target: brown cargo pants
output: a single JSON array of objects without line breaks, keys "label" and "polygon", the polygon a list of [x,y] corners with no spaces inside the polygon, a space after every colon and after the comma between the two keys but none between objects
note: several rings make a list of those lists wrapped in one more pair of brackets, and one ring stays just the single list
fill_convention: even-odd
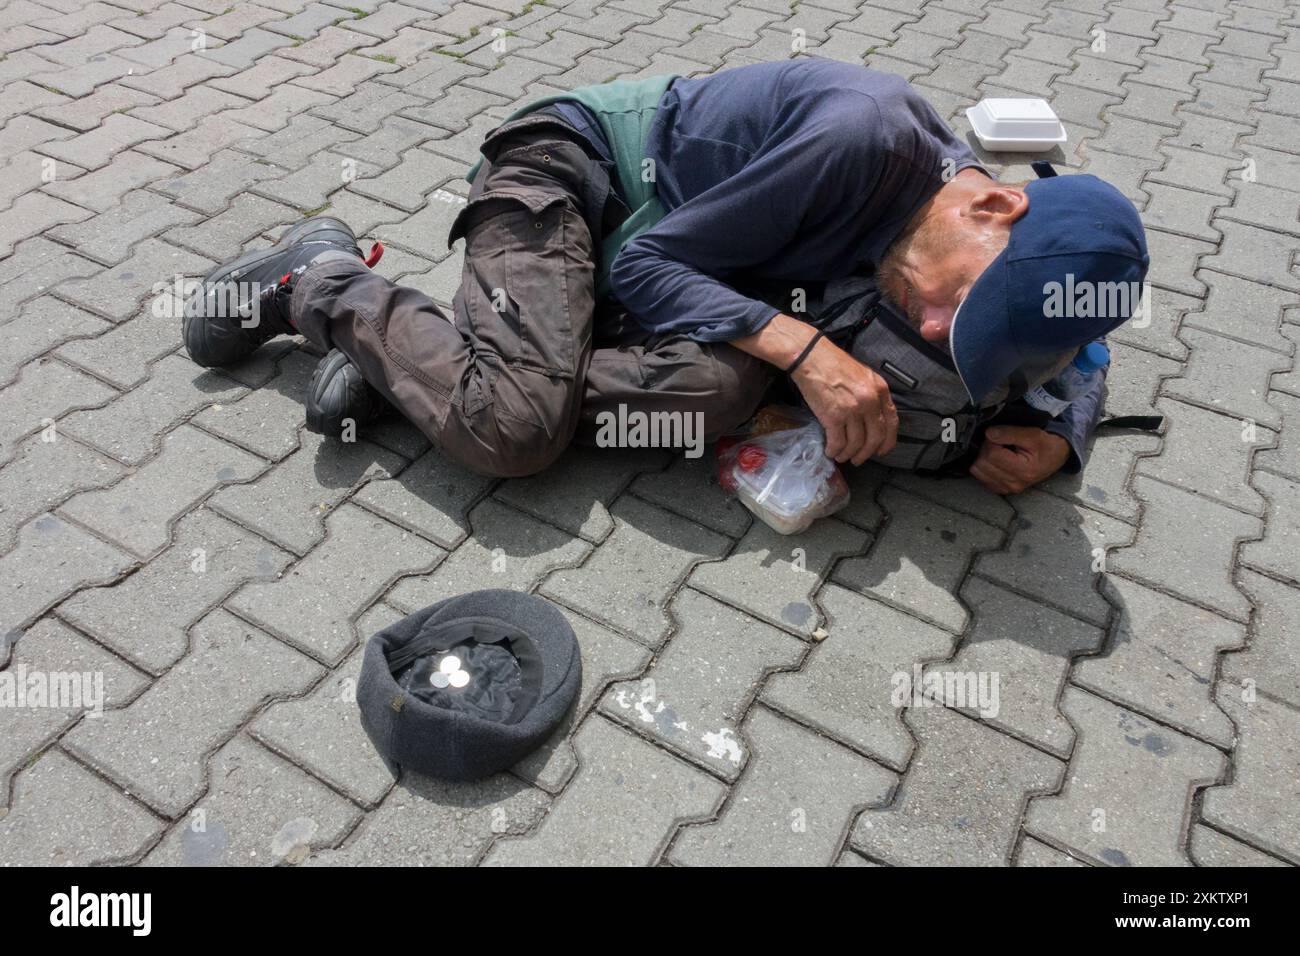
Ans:
[{"label": "brown cargo pants", "polygon": [[609,224],[609,177],[575,132],[556,117],[533,114],[496,128],[483,143],[484,161],[449,238],[466,240],[462,278],[449,318],[422,292],[394,284],[357,262],[333,261],[307,269],[294,288],[289,314],[297,328],[321,349],[340,348],[374,386],[448,457],[477,472],[508,477],[536,473],[555,461],[573,439],[594,445],[602,411],[700,413],[708,442],[746,420],[755,410],[772,378],[773,368],[727,344],[704,344],[679,336],[654,338],[627,319],[595,331],[594,273],[600,235]]}]

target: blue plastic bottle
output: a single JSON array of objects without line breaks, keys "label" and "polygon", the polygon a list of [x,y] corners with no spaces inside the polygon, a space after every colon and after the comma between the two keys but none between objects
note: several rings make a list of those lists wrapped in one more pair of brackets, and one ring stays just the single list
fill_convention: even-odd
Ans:
[{"label": "blue plastic bottle", "polygon": [[1109,361],[1109,351],[1103,343],[1093,342],[1083,347],[1069,365],[1053,379],[1024,394],[1025,401],[1033,407],[1049,414],[1057,418],[1072,402],[1091,389],[1096,378],[1101,375],[1101,370]]}]

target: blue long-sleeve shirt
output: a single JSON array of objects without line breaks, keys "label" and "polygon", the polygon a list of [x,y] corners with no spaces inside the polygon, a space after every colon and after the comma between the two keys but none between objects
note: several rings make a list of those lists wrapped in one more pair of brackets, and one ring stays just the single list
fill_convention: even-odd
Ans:
[{"label": "blue long-sleeve shirt", "polygon": [[951,132],[932,107],[901,77],[835,61],[802,59],[733,69],[702,78],[678,80],[664,96],[649,135],[646,156],[653,164],[658,195],[669,213],[622,249],[611,267],[614,294],[635,318],[652,331],[682,333],[700,341],[727,341],[756,333],[777,311],[734,290],[748,274],[768,280],[818,282],[873,268],[919,207],[959,170],[979,164],[967,146]]}]

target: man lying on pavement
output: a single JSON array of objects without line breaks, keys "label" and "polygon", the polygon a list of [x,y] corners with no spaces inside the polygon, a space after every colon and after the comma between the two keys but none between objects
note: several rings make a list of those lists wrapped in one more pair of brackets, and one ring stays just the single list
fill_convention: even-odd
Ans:
[{"label": "man lying on pavement", "polygon": [[[889,380],[807,320],[740,291],[755,282],[797,289],[869,274],[895,313],[958,375],[972,409],[1001,405],[1058,372],[1081,347],[1112,330],[1133,313],[1130,299],[1096,295],[1083,310],[1045,308],[1048,288],[1140,286],[1149,260],[1134,206],[1113,187],[1086,175],[1057,176],[1019,185],[999,185],[917,92],[899,77],[835,61],[800,59],[736,68],[702,78],[659,77],[600,85],[541,100],[518,112],[488,135],[449,241],[465,238],[464,273],[449,317],[427,296],[370,271],[382,246],[364,258],[350,229],[336,218],[314,217],[288,230],[274,248],[252,252],[213,271],[186,307],[184,338],[192,360],[205,367],[235,363],[274,335],[299,333],[326,352],[306,396],[309,428],[336,435],[349,423],[361,426],[391,405],[419,427],[446,456],[473,470],[502,477],[532,474],[554,462],[572,440],[592,443],[601,417],[617,409],[702,415],[707,441],[733,429],[753,414],[775,376],[786,371],[826,433],[827,454],[840,462],[889,461],[898,437],[902,379]],[[970,473],[995,492],[1018,492],[1061,469],[1078,470],[1101,404],[1101,375],[1091,390],[1050,422],[993,427],[978,448]]]}]

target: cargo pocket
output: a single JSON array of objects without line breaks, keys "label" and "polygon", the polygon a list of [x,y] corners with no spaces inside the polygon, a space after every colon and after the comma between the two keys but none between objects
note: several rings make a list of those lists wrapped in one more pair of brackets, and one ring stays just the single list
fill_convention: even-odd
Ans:
[{"label": "cargo pocket", "polygon": [[503,365],[534,370],[555,377],[572,379],[576,370],[569,271],[576,258],[565,243],[573,215],[564,196],[491,192],[474,199],[459,213],[451,231],[451,240],[466,236],[465,267],[457,304],[478,347],[497,356]]}]

